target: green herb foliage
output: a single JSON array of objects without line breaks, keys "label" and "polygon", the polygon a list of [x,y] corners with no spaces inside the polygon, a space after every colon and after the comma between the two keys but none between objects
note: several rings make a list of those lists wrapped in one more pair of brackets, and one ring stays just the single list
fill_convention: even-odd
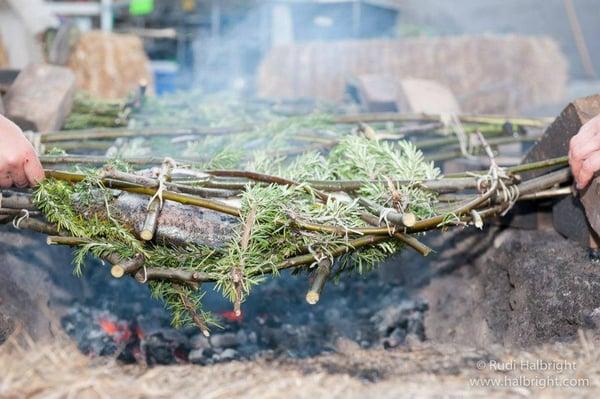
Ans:
[{"label": "green herb foliage", "polygon": [[[327,157],[313,151],[292,159],[257,156],[247,162],[247,169],[280,176],[300,183],[293,186],[269,184],[249,184],[239,197],[241,216],[239,226],[228,242],[220,249],[194,245],[175,247],[143,243],[118,220],[114,219],[111,204],[113,192],[102,185],[98,172],[90,169],[84,182],[75,184],[49,179],[40,184],[35,193],[35,203],[48,220],[70,235],[87,239],[86,243],[76,249],[75,272],[81,275],[87,254],[102,258],[112,253],[126,260],[141,252],[146,257],[145,267],[168,267],[208,273],[216,282],[213,286],[233,302],[240,302],[271,273],[277,275],[280,262],[294,256],[309,253],[315,257],[314,264],[296,268],[296,272],[312,271],[321,257],[333,258],[336,278],[350,272],[365,273],[370,271],[388,255],[399,250],[402,244],[394,239],[358,249],[348,246],[354,229],[368,227],[360,215],[368,210],[359,204],[358,197],[363,197],[383,206],[400,212],[411,211],[421,220],[435,214],[436,195],[411,184],[395,185],[394,180],[413,181],[439,177],[439,172],[412,144],[402,141],[392,144],[350,135],[342,139]],[[203,286],[199,290],[187,285],[153,281],[148,284],[154,297],[163,301],[173,314],[173,324],[179,327],[193,322],[187,305],[192,304],[208,324],[215,325],[219,322],[202,307]],[[339,180],[371,180],[351,196],[338,194],[321,201],[307,182],[311,180]],[[229,167],[240,162],[240,154],[230,146],[205,163],[213,168]],[[298,221],[319,225],[333,226],[346,230],[347,235],[305,230],[297,227]],[[89,204],[98,203],[99,198],[106,208],[108,218],[80,213]],[[302,123],[316,124],[314,120],[302,122],[291,120],[295,130],[302,127]],[[278,121],[272,128],[274,133],[286,129]],[[335,259],[333,254],[342,247],[348,251]],[[241,283],[231,277],[234,271],[240,271]],[[247,243],[243,238],[245,229],[250,232]],[[327,125],[327,119],[320,119],[319,123]],[[117,163],[120,168],[127,167]]]}]

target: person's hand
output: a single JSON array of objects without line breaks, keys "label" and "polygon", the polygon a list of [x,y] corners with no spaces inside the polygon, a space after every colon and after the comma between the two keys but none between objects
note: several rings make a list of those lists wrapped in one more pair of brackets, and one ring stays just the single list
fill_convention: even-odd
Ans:
[{"label": "person's hand", "polygon": [[570,139],[569,154],[569,161],[578,189],[582,189],[586,187],[600,168],[600,114],[583,125],[577,134]]},{"label": "person's hand", "polygon": [[7,188],[14,186],[21,188],[29,186],[33,186],[44,179],[44,171],[36,153],[33,147],[23,134],[20,128],[4,117],[0,115],[0,188]]}]

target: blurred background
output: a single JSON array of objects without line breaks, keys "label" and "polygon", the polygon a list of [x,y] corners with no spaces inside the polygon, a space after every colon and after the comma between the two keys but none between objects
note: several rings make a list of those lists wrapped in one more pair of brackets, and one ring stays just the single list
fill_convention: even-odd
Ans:
[{"label": "blurred background", "polygon": [[[129,163],[137,170],[158,165],[168,156],[199,170],[224,169],[259,170],[266,165],[285,165],[305,153],[326,155],[350,135],[391,143],[408,140],[446,175],[490,168],[490,158],[476,133],[481,133],[496,152],[495,162],[504,167],[519,165],[563,108],[579,97],[600,93],[600,1],[588,0],[129,0],[74,1],[0,0],[0,113],[19,124],[37,151],[44,166],[59,171]],[[161,357],[147,362],[170,364],[186,361],[205,365],[275,352],[294,358],[332,351],[338,337],[351,337],[355,348],[391,348],[428,339],[472,345],[542,343],[575,336],[590,323],[596,325],[599,310],[593,277],[586,251],[568,246],[557,236],[509,233],[497,239],[495,226],[488,235],[433,235],[428,245],[440,250],[425,261],[415,254],[392,257],[375,276],[347,280],[328,288],[318,309],[304,302],[307,280],[286,278],[264,284],[244,306],[245,325],[218,291],[209,290],[204,302],[222,319],[225,328],[210,345],[195,328],[178,335],[170,326],[171,317],[159,303],[149,301],[147,288],[131,279],[113,279],[103,267],[88,267],[85,280],[67,274],[73,256],[66,248],[46,246],[39,236],[28,236],[16,231],[0,231],[0,343],[14,331],[18,319],[34,337],[53,336],[48,327],[58,325],[76,339],[84,354],[114,354],[122,331],[135,340],[124,353],[134,362],[140,348]],[[509,226],[530,229],[555,228],[554,209],[563,214],[559,221],[588,248],[590,237],[585,217],[562,187],[560,208],[551,201],[522,211]],[[565,155],[568,139],[590,115],[598,114],[599,97],[581,100],[549,129],[551,139],[542,142],[539,160]],[[556,291],[589,293],[583,298],[571,294],[558,301]],[[203,189],[204,177],[188,181],[191,189]],[[466,198],[452,192],[445,201],[456,203]],[[9,212],[0,222],[22,221]],[[526,299],[513,306],[511,291]],[[469,351],[464,368],[474,369]],[[316,174],[322,158],[313,157]],[[574,259],[567,270],[561,262]]]},{"label": "blurred background", "polygon": [[[600,91],[600,8],[595,0],[370,0],[255,0],[251,1],[229,0],[37,1],[0,1],[0,22],[12,13],[17,13],[27,31],[39,40],[42,36],[45,57],[52,63],[67,64],[76,71],[79,86],[97,97],[113,98],[125,96],[143,79],[148,81],[157,95],[191,88],[206,93],[228,91],[240,96],[277,98],[297,100],[307,98],[330,102],[354,101],[368,111],[397,110],[420,111],[415,104],[422,92],[453,111],[476,113],[517,113],[535,115],[551,115],[559,111],[570,99]],[[20,68],[31,61],[31,56],[20,54],[27,45],[20,45],[14,28],[1,24],[0,67]],[[38,29],[41,20],[55,33],[49,36],[46,29]]]}]

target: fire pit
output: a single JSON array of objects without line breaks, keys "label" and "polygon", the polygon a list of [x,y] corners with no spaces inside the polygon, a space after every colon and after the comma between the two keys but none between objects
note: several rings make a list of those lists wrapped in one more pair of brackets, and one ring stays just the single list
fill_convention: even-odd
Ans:
[{"label": "fire pit", "polygon": [[61,324],[66,332],[75,339],[81,352],[93,356],[111,356],[128,363],[136,362],[149,365],[193,363],[203,365],[242,359],[253,359],[267,356],[301,358],[335,351],[337,339],[345,338],[364,348],[395,348],[408,340],[419,341],[425,338],[424,319],[428,306],[422,299],[411,299],[404,288],[383,281],[376,274],[365,278],[353,278],[331,286],[316,307],[305,302],[302,295],[306,290],[306,282],[288,276],[261,286],[253,297],[244,304],[242,315],[238,316],[232,311],[229,304],[216,293],[209,292],[205,299],[220,317],[221,328],[216,328],[208,339],[195,327],[176,330],[170,326],[170,315],[160,304],[149,300],[146,288],[138,286],[132,281],[115,281],[106,276],[106,271],[99,265],[90,269],[86,277],[96,289],[85,301],[72,304],[61,319]]}]

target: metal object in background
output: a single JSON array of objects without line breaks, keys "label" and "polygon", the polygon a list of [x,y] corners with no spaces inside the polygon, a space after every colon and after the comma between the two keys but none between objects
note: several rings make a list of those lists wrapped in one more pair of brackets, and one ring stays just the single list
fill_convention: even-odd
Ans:
[{"label": "metal object in background", "polygon": [[0,95],[4,95],[6,93],[17,77],[21,71],[18,69],[0,69]]},{"label": "metal object in background", "polygon": [[598,77],[595,69],[592,60],[579,19],[574,5],[572,0],[564,0],[565,9],[574,40],[579,54],[582,65],[588,78],[595,79]]},{"label": "metal object in background", "polygon": [[62,1],[46,2],[49,8],[55,15],[63,17],[74,17],[79,19],[86,18],[90,20],[88,23],[92,25],[91,18],[100,17],[100,26],[103,31],[113,31],[114,10],[115,6],[112,0],[100,0],[98,1],[75,2],[71,1]]}]

